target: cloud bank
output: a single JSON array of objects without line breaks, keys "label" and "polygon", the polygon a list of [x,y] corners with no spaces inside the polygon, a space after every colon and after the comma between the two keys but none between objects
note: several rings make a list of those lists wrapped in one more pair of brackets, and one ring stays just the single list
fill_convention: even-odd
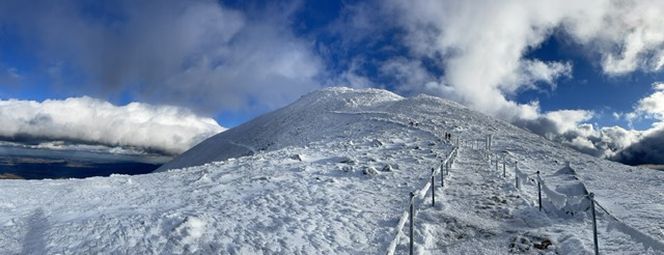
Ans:
[{"label": "cloud bank", "polygon": [[12,142],[45,145],[60,147],[64,146],[63,141],[74,144],[101,145],[109,147],[118,147],[118,152],[123,152],[122,148],[129,148],[135,151],[154,152],[171,155],[181,153],[204,139],[224,130],[216,121],[211,118],[201,117],[183,108],[171,106],[157,106],[141,103],[132,103],[122,106],[117,106],[101,100],[88,97],[80,97],[61,100],[46,100],[42,102],[19,100],[0,100],[0,135],[0,139]]},{"label": "cloud bank", "polygon": [[652,85],[654,92],[638,101],[633,112],[625,115],[632,119],[637,118],[649,118],[655,121],[651,128],[641,132],[642,138],[626,147],[618,153],[612,156],[614,160],[632,165],[653,164],[664,164],[664,83],[659,82]]},{"label": "cloud bank", "polygon": [[[607,158],[627,164],[632,165],[657,164],[664,164],[664,113],[664,85],[655,82],[652,86],[653,92],[639,100],[634,106],[632,112],[624,113],[615,113],[616,117],[632,121],[639,119],[648,119],[653,121],[652,126],[644,130],[628,129],[616,126],[596,128],[593,124],[583,123],[591,117],[583,111],[559,111],[546,114],[548,116],[539,118],[535,121],[527,121],[517,124],[552,140],[560,142],[585,153],[595,156]],[[559,125],[564,122],[567,125]],[[560,112],[562,115],[557,116]]]}]

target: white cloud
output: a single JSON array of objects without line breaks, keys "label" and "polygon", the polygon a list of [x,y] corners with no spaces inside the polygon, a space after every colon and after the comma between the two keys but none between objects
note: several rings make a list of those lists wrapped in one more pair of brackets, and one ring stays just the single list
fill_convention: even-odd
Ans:
[{"label": "white cloud", "polygon": [[516,84],[521,84],[532,85],[539,81],[544,82],[555,88],[555,83],[558,78],[563,77],[571,77],[572,69],[572,63],[550,62],[548,63],[537,60],[522,60],[517,78],[512,82]]},{"label": "white cloud", "polygon": [[664,121],[664,83],[658,82],[651,84],[654,91],[653,93],[639,100],[636,104],[633,112],[626,113],[625,116],[626,120],[632,125],[633,122],[638,119],[647,118],[655,119],[659,121]]},{"label": "white cloud", "polygon": [[214,119],[198,116],[183,108],[171,106],[157,106],[135,102],[122,106],[116,106],[105,101],[88,97],[80,97],[61,100],[46,100],[42,102],[10,99],[0,101],[0,138],[22,142],[65,141],[73,143],[105,145],[111,147],[125,147],[172,154],[180,153],[206,138],[224,130]]},{"label": "white cloud", "polygon": [[[525,89],[535,89],[544,84],[554,89],[559,78],[572,76],[572,63],[525,58],[527,53],[540,47],[541,43],[554,34],[564,36],[599,58],[595,59],[607,74],[618,75],[638,70],[653,71],[660,69],[664,60],[664,53],[661,49],[664,42],[663,31],[664,1],[615,1],[593,0],[587,1],[557,0],[535,1],[518,0],[504,1],[389,0],[378,1],[375,8],[366,8],[366,4],[358,5],[364,8],[350,8],[349,13],[360,18],[344,18],[348,22],[354,20],[374,20],[380,17],[406,33],[400,38],[409,51],[409,56],[386,60],[382,67],[398,78],[397,90],[408,93],[423,92],[455,99],[483,112],[512,121],[537,119],[542,115],[536,102],[522,104],[514,102],[510,98]],[[420,65],[424,58],[444,70],[442,76],[436,76]],[[367,22],[351,23],[351,27],[360,27],[367,31]],[[381,29],[368,29],[375,32]]]},{"label": "white cloud", "polygon": [[558,133],[564,133],[570,130],[577,128],[579,124],[592,118],[593,113],[588,111],[582,110],[561,110],[549,112],[544,115],[547,119],[551,120],[556,125]]},{"label": "white cloud", "polygon": [[652,84],[653,89],[657,90],[658,91],[664,91],[664,82],[656,82]]},{"label": "white cloud", "polygon": [[426,93],[438,96],[453,98],[455,95],[450,90],[451,88],[442,84],[440,79],[432,74],[426,69],[421,61],[411,60],[404,57],[399,58],[394,58],[384,62],[379,69],[383,76],[391,78],[398,85],[397,92],[403,94]]},{"label": "white cloud", "polygon": [[439,58],[445,72],[444,80],[438,83],[453,86],[458,99],[481,111],[510,120],[517,118],[535,118],[537,114],[535,105],[520,105],[507,99],[505,95],[512,95],[524,88],[534,88],[539,81],[554,86],[557,78],[571,75],[571,63],[549,62],[533,59],[522,58],[529,49],[535,48],[551,34],[553,29],[562,22],[566,11],[554,2],[508,1],[439,1],[431,0],[413,1],[391,0],[386,10],[390,15],[397,17],[397,25],[402,27],[408,32],[404,40],[415,56],[434,58]]},{"label": "white cloud", "polygon": [[[647,71],[656,71],[662,66],[658,63],[662,61],[661,49],[664,45],[664,2],[655,0],[647,0],[643,1],[613,1],[604,10],[603,19],[597,23],[600,25],[589,29],[594,31],[587,35],[589,40],[593,40],[608,46],[599,52],[605,57],[602,65],[605,72],[612,74],[625,74],[640,69]],[[576,26],[588,26],[579,22]],[[612,51],[609,47],[618,48]]]}]

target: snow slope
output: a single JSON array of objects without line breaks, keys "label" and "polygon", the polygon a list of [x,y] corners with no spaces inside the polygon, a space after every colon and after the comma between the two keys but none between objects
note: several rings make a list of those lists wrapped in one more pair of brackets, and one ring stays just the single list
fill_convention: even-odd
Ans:
[{"label": "snow slope", "polygon": [[389,126],[385,127],[372,122],[365,122],[365,116],[357,116],[350,114],[359,111],[370,111],[403,98],[388,91],[371,89],[363,90],[353,90],[346,88],[334,88],[314,92],[304,96],[294,103],[276,111],[261,116],[244,124],[216,135],[204,141],[156,170],[157,172],[167,170],[198,165],[230,158],[255,154],[260,151],[277,149],[292,145],[305,145],[313,141],[318,141],[340,137],[361,137],[371,132],[378,131],[373,129],[393,128]]},{"label": "snow slope", "polygon": [[[509,164],[506,178],[489,163],[475,144],[489,133],[494,135],[493,153],[517,161],[526,175],[538,170],[547,181],[556,182],[556,174],[569,161],[579,182],[611,213],[656,242],[664,239],[664,172],[631,167],[583,155],[503,122],[472,111],[458,104],[429,96],[404,98],[383,90],[331,88],[311,93],[290,105],[208,139],[152,174],[133,176],[118,175],[75,180],[44,180],[40,181],[6,180],[0,183],[0,248],[3,254],[77,254],[104,253],[129,254],[377,254],[384,253],[398,231],[396,227],[403,211],[408,207],[408,193],[422,187],[429,179],[431,172],[453,149],[452,144],[441,139],[446,131],[464,141],[445,188],[437,187],[438,205],[417,204],[420,211],[416,218],[416,251],[420,253],[483,254],[503,254],[511,252],[562,254],[582,254],[591,251],[592,239],[587,211],[568,216],[553,213],[553,205],[547,205],[548,212],[539,212],[534,205],[533,185],[525,181],[520,191],[513,187],[513,166]],[[605,253],[661,254],[660,250],[643,246],[644,238],[601,227],[600,246]],[[400,233],[397,253],[406,252],[407,237]],[[545,250],[536,250],[533,245],[546,239],[553,243]],[[600,223],[606,223],[607,216],[600,214]]]}]

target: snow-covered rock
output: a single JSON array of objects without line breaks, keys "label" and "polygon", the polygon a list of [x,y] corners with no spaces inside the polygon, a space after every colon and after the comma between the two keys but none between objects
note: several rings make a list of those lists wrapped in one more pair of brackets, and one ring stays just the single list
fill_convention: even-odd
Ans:
[{"label": "snow-covered rock", "polygon": [[365,167],[363,170],[363,174],[371,176],[375,176],[379,174],[377,170],[373,167],[369,166],[370,167]]}]

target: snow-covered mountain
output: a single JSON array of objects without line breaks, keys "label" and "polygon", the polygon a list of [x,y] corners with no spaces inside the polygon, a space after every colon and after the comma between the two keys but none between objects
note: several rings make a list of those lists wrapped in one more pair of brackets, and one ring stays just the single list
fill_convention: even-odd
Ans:
[{"label": "snow-covered mountain", "polygon": [[[631,167],[581,154],[506,123],[473,111],[456,103],[429,96],[405,98],[383,90],[368,89],[330,88],[308,94],[290,105],[208,139],[162,167],[158,173],[136,176],[117,175],[76,180],[52,180],[34,181],[8,180],[0,182],[0,249],[7,254],[109,253],[132,254],[376,254],[385,253],[393,240],[397,240],[397,253],[406,253],[408,238],[396,228],[409,201],[409,192],[422,188],[440,162],[450,154],[457,137],[461,142],[458,156],[443,187],[436,185],[437,204],[434,208],[425,202],[417,205],[415,235],[416,253],[481,254],[505,254],[511,252],[557,254],[583,254],[592,252],[592,229],[587,205],[570,199],[594,191],[597,202],[626,226],[613,224],[607,214],[599,211],[600,250],[605,253],[661,254],[664,237],[664,172]],[[494,135],[490,154],[507,162],[505,175],[488,161],[480,143],[489,134]],[[544,211],[540,212],[536,205],[536,187],[529,180],[539,170],[546,184]],[[514,161],[518,161],[523,176],[521,189],[514,188]],[[450,141],[443,139],[446,131],[454,135]]]},{"label": "snow-covered mountain", "polygon": [[311,93],[304,96],[294,103],[281,109],[261,116],[240,126],[221,133],[204,141],[158,169],[157,171],[193,166],[215,161],[225,160],[229,158],[251,155],[261,151],[268,151],[283,148],[287,146],[303,146],[315,141],[321,141],[336,138],[357,138],[372,132],[379,132],[393,127],[380,125],[368,119],[375,117],[368,115],[356,115],[352,113],[367,111],[374,111],[390,105],[403,99],[399,96],[388,91],[375,89],[357,90],[346,88],[331,88]]}]

